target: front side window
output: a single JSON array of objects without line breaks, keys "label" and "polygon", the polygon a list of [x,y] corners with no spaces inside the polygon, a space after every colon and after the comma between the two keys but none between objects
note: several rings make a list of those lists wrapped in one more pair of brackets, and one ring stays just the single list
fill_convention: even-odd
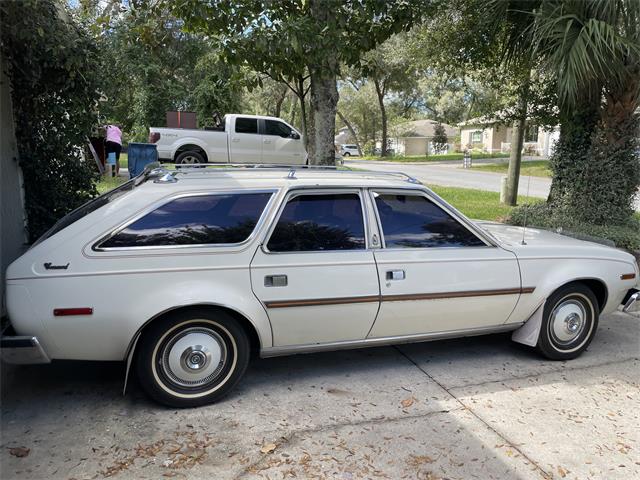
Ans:
[{"label": "front side window", "polygon": [[382,227],[386,248],[393,248],[464,247],[486,246],[482,241],[450,215],[423,195],[414,195],[375,193],[375,201]]},{"label": "front side window", "polygon": [[272,120],[265,120],[265,135],[271,135],[285,137],[290,137],[292,133],[292,129],[286,125],[284,123]]},{"label": "front side window", "polygon": [[146,247],[215,244],[234,244],[243,242],[251,235],[272,193],[247,193],[245,194],[224,194],[191,196],[178,198],[163,205],[133,222],[100,244],[98,248]]},{"label": "front side window", "polygon": [[241,133],[256,134],[258,133],[257,118],[249,118],[237,117],[236,120],[236,133]]},{"label": "front side window", "polygon": [[296,252],[365,249],[365,240],[363,214],[359,195],[355,193],[343,194],[308,194],[295,196],[289,200],[284,208],[275,228],[267,245],[268,249],[273,252]]}]

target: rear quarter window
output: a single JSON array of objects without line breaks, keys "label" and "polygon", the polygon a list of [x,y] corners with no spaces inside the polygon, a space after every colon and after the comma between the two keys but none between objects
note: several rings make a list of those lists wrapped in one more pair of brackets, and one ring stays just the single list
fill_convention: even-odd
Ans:
[{"label": "rear quarter window", "polygon": [[180,197],[166,203],[125,226],[97,245],[95,249],[100,250],[117,248],[156,247],[235,244],[244,242],[251,235],[271,196],[271,192],[253,193],[211,194]]}]

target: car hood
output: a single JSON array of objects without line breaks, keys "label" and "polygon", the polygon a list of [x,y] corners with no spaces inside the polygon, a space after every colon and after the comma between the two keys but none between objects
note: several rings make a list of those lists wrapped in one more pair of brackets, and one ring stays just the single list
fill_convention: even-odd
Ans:
[{"label": "car hood", "polygon": [[519,257],[542,254],[550,256],[582,257],[589,258],[596,257],[628,262],[634,264],[636,259],[630,254],[622,250],[591,241],[582,240],[552,232],[528,227],[526,228],[493,222],[477,221],[478,226],[495,238],[503,247],[514,252]]}]

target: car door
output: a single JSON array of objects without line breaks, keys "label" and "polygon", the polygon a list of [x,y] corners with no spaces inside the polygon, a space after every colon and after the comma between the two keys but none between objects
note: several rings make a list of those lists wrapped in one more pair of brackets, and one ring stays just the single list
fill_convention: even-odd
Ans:
[{"label": "car door", "polygon": [[230,163],[262,163],[262,137],[259,133],[258,128],[258,119],[253,117],[236,117],[234,126],[230,135]]},{"label": "car door", "polygon": [[269,119],[263,119],[263,134],[262,138],[263,148],[263,162],[274,164],[299,164],[303,163],[303,153],[302,140],[299,134],[294,130],[283,122]]},{"label": "car door", "polygon": [[381,304],[378,316],[369,337],[380,337],[478,329],[500,325],[507,321],[517,302],[521,291],[519,267],[514,254],[496,246],[465,222],[468,222],[422,190],[384,190],[370,191],[381,231],[383,247],[374,252],[381,288]]},{"label": "car door", "polygon": [[267,311],[272,327],[274,346],[313,344],[365,339],[372,325],[379,307],[379,286],[373,252],[367,248],[362,192],[357,189],[309,190],[300,189],[289,192],[262,246],[257,250],[251,265],[251,279],[254,292]]}]

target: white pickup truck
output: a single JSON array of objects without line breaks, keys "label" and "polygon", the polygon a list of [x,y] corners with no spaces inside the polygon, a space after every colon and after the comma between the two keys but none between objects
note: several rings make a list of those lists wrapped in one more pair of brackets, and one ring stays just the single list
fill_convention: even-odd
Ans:
[{"label": "white pickup truck", "polygon": [[281,119],[267,116],[228,114],[223,118],[221,126],[202,129],[164,128],[150,127],[150,135],[158,134],[157,149],[160,160],[172,161],[178,164],[219,163],[303,164],[307,164],[307,155],[300,133],[293,127]]}]

